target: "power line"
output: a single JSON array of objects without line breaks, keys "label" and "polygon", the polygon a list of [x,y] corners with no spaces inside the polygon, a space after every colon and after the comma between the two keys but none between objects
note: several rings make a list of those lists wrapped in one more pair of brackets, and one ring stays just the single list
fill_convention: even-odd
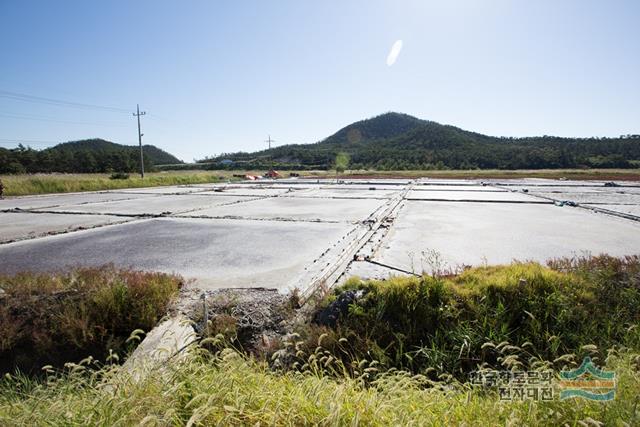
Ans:
[{"label": "power line", "polygon": [[123,127],[127,126],[123,123],[92,122],[82,121],[73,121],[61,120],[49,117],[32,115],[0,112],[0,117],[21,120],[37,121],[58,123],[67,124],[85,125],[100,126],[104,126]]},{"label": "power line", "polygon": [[159,116],[155,114],[151,113],[148,113],[148,116],[152,118],[154,118],[160,120],[167,120],[167,119],[161,116]]},{"label": "power line", "polygon": [[128,113],[129,111],[125,109],[110,106],[106,106],[74,102],[50,98],[36,96],[14,92],[4,90],[0,89],[0,97],[18,101],[36,103],[56,106],[76,108],[88,110],[92,109],[97,110],[121,113]]}]

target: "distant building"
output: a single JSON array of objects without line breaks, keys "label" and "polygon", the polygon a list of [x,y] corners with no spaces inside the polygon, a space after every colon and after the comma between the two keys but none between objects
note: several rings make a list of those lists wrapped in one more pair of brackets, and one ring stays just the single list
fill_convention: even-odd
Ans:
[{"label": "distant building", "polygon": [[228,159],[224,159],[220,161],[220,164],[225,166],[232,165],[234,163],[233,160]]}]

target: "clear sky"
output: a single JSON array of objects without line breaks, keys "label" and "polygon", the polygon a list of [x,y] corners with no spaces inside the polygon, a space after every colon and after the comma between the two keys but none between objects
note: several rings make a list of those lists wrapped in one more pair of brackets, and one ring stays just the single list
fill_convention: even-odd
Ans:
[{"label": "clear sky", "polygon": [[640,0],[548,0],[388,1],[377,0],[259,1],[64,1],[0,0],[0,90],[78,103],[115,107],[118,111],[20,101],[0,91],[0,146],[11,146],[13,140],[36,141],[29,145],[39,149],[54,142],[96,137],[129,144],[137,143],[137,128],[131,112],[139,102],[148,115],[143,118],[144,143],[154,144],[187,161],[207,155],[265,148],[268,133],[280,144],[316,142],[354,121],[392,110],[492,135],[614,136],[640,132]]}]

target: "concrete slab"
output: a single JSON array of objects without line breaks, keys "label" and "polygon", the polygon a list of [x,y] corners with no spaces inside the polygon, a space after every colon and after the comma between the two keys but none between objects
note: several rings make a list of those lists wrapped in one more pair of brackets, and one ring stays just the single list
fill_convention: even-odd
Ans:
[{"label": "concrete slab", "polygon": [[593,254],[606,253],[617,256],[640,253],[640,223],[602,214],[598,214],[579,208],[534,204],[460,203],[432,202],[406,202],[375,260],[410,271],[429,271],[428,258],[423,252],[435,251],[440,254],[444,266],[495,264],[508,263],[514,260],[534,260],[543,262],[552,257],[572,256],[587,251]]},{"label": "concrete slab", "polygon": [[434,184],[432,185],[417,185],[413,187],[413,191],[471,191],[494,192],[505,192],[509,190],[501,188],[491,186],[473,185],[444,185]]},{"label": "concrete slab", "polygon": [[582,204],[635,204],[640,205],[640,195],[619,193],[615,192],[599,192],[577,193],[544,193],[533,193],[538,195],[558,200],[567,200]]},{"label": "concrete slab", "polygon": [[93,266],[111,263],[119,267],[128,267],[145,270],[180,273],[187,278],[196,278],[200,288],[233,287],[258,287],[281,288],[285,286],[333,244],[353,227],[347,224],[305,223],[269,221],[219,220],[157,218],[51,237],[0,245],[0,273],[11,274],[24,270],[48,271],[76,265]]},{"label": "concrete slab", "polygon": [[[397,197],[408,188],[409,180],[349,180],[337,185],[327,178],[316,184],[316,180],[286,180],[239,183],[221,183],[29,197],[0,201],[0,210],[16,207],[35,210],[0,213],[0,242],[31,237],[22,242],[0,244],[0,272],[59,269],[69,265],[98,265],[111,262],[119,266],[179,273],[199,280],[198,286],[260,286],[283,289],[299,285],[334,282],[351,274],[381,278],[427,267],[423,251],[436,250],[447,265],[510,262],[513,258],[542,260],[586,251],[624,255],[640,253],[639,221],[613,214],[640,215],[640,188],[628,183],[623,187],[604,187],[603,182],[576,182],[540,179],[506,180],[506,190],[482,185],[476,180],[422,180],[414,182],[406,200],[397,205]],[[576,200],[583,206],[610,210],[612,214],[596,213],[580,207],[555,207],[550,200],[534,197],[538,192],[556,200]],[[37,237],[84,227],[98,228],[53,236]],[[355,256],[360,260],[372,257],[380,266],[368,261],[351,262]],[[147,215],[164,215],[158,219],[133,218]],[[509,191],[529,188],[529,193]],[[375,214],[376,221],[363,221]],[[225,192],[212,191],[225,186]],[[115,225],[119,221],[132,221]]]},{"label": "concrete slab", "polygon": [[295,182],[306,184],[336,185],[341,186],[349,185],[360,186],[381,186],[385,185],[398,186],[405,186],[414,180],[407,179],[386,179],[382,178],[368,179],[360,179],[340,178],[338,183],[336,184],[336,179],[335,178],[311,179],[283,180],[276,181],[276,183]]},{"label": "concrete slab", "polygon": [[287,189],[292,188],[297,190],[304,189],[312,188],[316,188],[318,186],[315,184],[310,184],[293,182],[283,183],[273,183],[265,185],[258,184],[254,186],[251,186],[251,188],[272,188],[276,189],[281,188]]},{"label": "concrete slab", "polygon": [[282,180],[272,181],[273,185],[280,185],[294,183],[292,184],[309,185],[336,186],[392,186],[394,187],[405,186],[413,181],[409,179],[339,179],[339,183],[336,183],[336,178],[328,179],[322,178],[324,179],[308,179]]},{"label": "concrete slab", "polygon": [[208,189],[210,190],[216,188],[222,187],[226,187],[230,185],[243,185],[243,183],[237,183],[225,182],[222,182],[218,183],[206,183],[196,184],[180,185],[177,187],[190,188],[198,190]]},{"label": "concrete slab", "polygon": [[0,213],[0,243],[26,239],[42,236],[62,233],[111,224],[121,223],[130,220],[121,217],[100,215],[77,215],[55,214],[23,212],[16,213],[10,212],[8,213]]},{"label": "concrete slab", "polygon": [[495,179],[489,179],[484,181],[507,186],[518,186],[522,185],[527,186],[549,186],[572,187],[600,187],[612,189],[623,187],[636,187],[640,186],[640,182],[636,181],[613,181],[618,186],[616,187],[605,187],[605,183],[612,181],[594,180],[564,180],[554,179],[532,178],[527,178],[523,179],[507,179],[503,180]]},{"label": "concrete slab", "polygon": [[469,191],[423,191],[411,190],[407,196],[407,200],[441,201],[473,201],[496,202],[531,203],[550,203],[550,202],[521,193],[513,192],[491,192]]},{"label": "concrete slab", "polygon": [[472,179],[445,179],[425,178],[421,178],[416,181],[416,185],[479,185],[482,180]]},{"label": "concrete slab", "polygon": [[387,184],[392,185],[407,185],[415,180],[410,179],[394,178],[376,178],[374,179],[343,179],[344,182],[347,183],[367,185],[383,185]]},{"label": "concrete slab", "polygon": [[187,316],[178,313],[175,317],[171,317],[162,321],[146,335],[144,339],[125,362],[123,366],[123,371],[129,374],[134,381],[141,381],[149,375],[166,375],[173,370],[169,369],[182,361],[189,353],[189,346],[197,340],[197,336],[190,320]]},{"label": "concrete slab", "polygon": [[55,207],[90,203],[134,199],[142,199],[154,196],[147,195],[101,192],[89,192],[87,193],[76,193],[60,194],[41,196],[32,196],[9,198],[0,200],[0,210],[19,208],[24,210],[29,209]]},{"label": "concrete slab", "polygon": [[348,191],[353,190],[362,190],[367,191],[371,189],[376,190],[383,190],[400,191],[404,189],[405,185],[397,185],[374,183],[362,183],[358,184],[342,184],[322,185],[318,188],[326,190],[344,190]]},{"label": "concrete slab", "polygon": [[311,185],[294,182],[289,183],[280,181],[276,182],[270,181],[263,184],[262,183],[248,182],[241,182],[210,184],[198,184],[190,186],[190,188],[196,188],[200,190],[213,191],[217,189],[261,190],[263,189],[270,190],[287,190],[291,188],[296,190],[309,188],[313,187],[317,187],[317,185]]},{"label": "concrete slab", "polygon": [[154,194],[159,195],[182,194],[196,193],[197,192],[203,191],[206,189],[192,186],[162,186],[160,187],[134,188],[129,189],[111,190],[110,193],[114,193],[119,194],[119,193],[130,194]]},{"label": "concrete slab", "polygon": [[272,197],[296,191],[300,191],[295,188],[272,188],[254,188],[230,187],[228,188],[220,188],[221,191],[214,191],[208,190],[197,194],[208,195],[231,195],[238,196],[261,197]]},{"label": "concrete slab", "polygon": [[280,197],[309,198],[361,199],[389,199],[398,195],[404,188],[400,188],[397,190],[374,190],[362,189],[358,190],[354,189],[332,189],[328,188],[324,189],[317,188],[301,190],[290,193],[284,194]]},{"label": "concrete slab", "polygon": [[615,190],[616,193],[635,194],[640,194],[640,186],[633,187],[627,186],[626,187],[622,187],[614,188],[611,190]]},{"label": "concrete slab", "polygon": [[603,182],[599,181],[573,181],[556,179],[540,178],[514,178],[506,179],[492,178],[482,180],[485,182],[492,183],[500,183],[504,185],[571,185],[576,184],[587,185],[591,185],[596,182],[603,184]]},{"label": "concrete slab", "polygon": [[625,205],[607,204],[591,205],[587,204],[582,206],[608,210],[613,212],[620,213],[627,215],[631,215],[640,218],[640,205]]},{"label": "concrete slab", "polygon": [[253,219],[279,219],[295,221],[319,221],[350,222],[361,221],[367,218],[384,204],[386,200],[362,199],[326,199],[277,197],[257,200],[237,205],[219,206],[200,210],[196,212],[184,214],[189,216],[194,215],[212,217],[239,217]]},{"label": "concrete slab", "polygon": [[354,261],[349,266],[340,279],[340,283],[343,283],[351,277],[357,277],[368,280],[384,280],[396,276],[406,276],[406,273],[401,272],[372,263],[365,261]]},{"label": "concrete slab", "polygon": [[490,179],[484,180],[485,182],[507,186],[560,186],[565,187],[572,186],[583,187],[604,186],[605,181],[595,180],[562,180],[556,179],[534,178],[525,178],[523,179]]},{"label": "concrete slab", "polygon": [[612,189],[602,186],[523,186],[520,188],[528,189],[529,193],[537,194],[542,193],[542,194],[547,193],[563,194],[566,193],[591,193],[612,192]]},{"label": "concrete slab", "polygon": [[123,215],[150,215],[171,214],[191,212],[215,206],[253,200],[253,198],[221,195],[211,195],[207,196],[193,195],[165,195],[148,198],[127,200],[111,202],[61,206],[56,208],[46,209],[55,212],[92,213]]}]

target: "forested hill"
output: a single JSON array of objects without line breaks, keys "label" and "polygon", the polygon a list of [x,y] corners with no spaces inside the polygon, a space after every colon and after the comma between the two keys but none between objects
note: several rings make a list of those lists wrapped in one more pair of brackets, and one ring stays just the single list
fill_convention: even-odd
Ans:
[{"label": "forested hill", "polygon": [[[20,146],[15,149],[6,149],[0,148],[0,173],[47,172],[85,173],[94,172],[108,172],[112,171],[131,172],[139,170],[139,147],[123,145],[100,139],[90,139],[63,143],[43,150],[36,150]],[[154,165],[182,163],[178,158],[152,145],[143,145],[145,169],[152,169]]]},{"label": "forested hill", "polygon": [[415,169],[531,169],[554,168],[628,168],[640,166],[640,135],[629,135],[613,138],[567,138],[547,136],[516,138],[488,136],[398,113],[386,113],[345,127],[326,139],[313,144],[299,144],[285,145],[253,153],[230,153],[200,161],[212,168],[254,168],[265,167],[273,159],[277,168],[331,168],[337,152],[347,152],[351,157],[351,169],[372,168],[390,170]]},{"label": "forested hill", "polygon": [[[115,143],[101,139],[89,139],[59,144],[47,150],[64,150],[79,151],[84,150],[96,153],[101,153],[123,150],[131,150],[139,153],[139,146],[128,146]],[[143,145],[144,155],[148,157],[153,164],[171,164],[182,163],[179,159],[167,152],[153,145]]]},{"label": "forested hill", "polygon": [[321,142],[325,144],[341,144],[392,138],[396,137],[421,126],[429,122],[421,120],[409,115],[405,114],[391,112],[369,119],[362,120],[351,124],[341,129]]}]

